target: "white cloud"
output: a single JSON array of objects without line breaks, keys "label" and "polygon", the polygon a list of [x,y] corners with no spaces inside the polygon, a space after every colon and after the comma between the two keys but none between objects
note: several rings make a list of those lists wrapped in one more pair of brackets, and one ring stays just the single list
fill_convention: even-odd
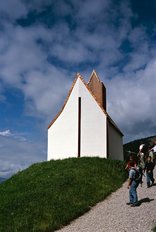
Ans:
[{"label": "white cloud", "polygon": [[0,5],[0,13],[1,17],[0,18],[5,19],[6,21],[6,19],[10,20],[14,20],[22,16],[25,16],[27,14],[27,10],[26,6],[21,2],[23,1],[17,0],[4,0],[6,1],[2,1]]},{"label": "white cloud", "polygon": [[[28,99],[28,104],[29,102],[30,104],[29,99],[32,99],[34,103],[35,109],[40,114],[42,114],[38,116],[46,115],[50,115],[55,112],[55,110],[60,101],[65,94],[66,93],[67,93],[70,86],[71,82],[69,79],[65,79],[65,78],[61,71],[57,70],[56,68],[52,67],[51,68],[47,66],[47,69],[45,73],[43,73],[40,71],[34,71],[30,72],[27,76],[26,83],[22,86],[22,90],[26,97],[26,102]],[[32,114],[32,110],[31,108],[31,112]]]},{"label": "white cloud", "polygon": [[18,171],[19,171],[27,167],[33,163],[40,162],[46,160],[46,146],[45,139],[43,140],[31,141],[27,139],[28,140],[21,140],[21,138],[17,134],[16,138],[15,136],[0,136],[0,144],[2,145],[0,149],[1,150],[0,163],[0,173],[1,177],[7,177]]},{"label": "white cloud", "polygon": [[107,11],[109,6],[110,6],[110,1],[97,0],[95,1],[85,0],[87,1],[79,1],[78,7],[77,18],[79,18],[81,20],[90,20],[92,22],[97,20],[95,19],[102,16],[100,15],[102,15]]},{"label": "white cloud", "polygon": [[[44,50],[40,44],[36,43],[36,40],[39,39],[43,40],[45,44],[52,43],[53,37],[50,30],[45,28],[42,26],[31,27],[26,29],[19,26],[15,27],[7,25],[5,29],[5,33],[1,33],[1,37],[0,56],[0,60],[2,65],[1,72],[1,79],[5,83],[9,84],[10,86],[18,88],[24,93],[26,101],[26,109],[31,109],[32,116],[34,111],[37,114],[41,114],[41,116],[50,114],[50,110],[53,111],[54,105],[55,104],[50,102],[53,101],[57,105],[61,98],[67,90],[71,81],[67,76],[67,72],[60,68],[56,68],[53,64],[49,64],[47,60],[48,54],[46,49]],[[27,104],[32,104],[32,106],[27,107]],[[2,52],[5,43],[6,48]]]},{"label": "white cloud", "polygon": [[[4,80],[10,84],[14,84],[19,86],[22,80],[22,74],[27,72],[27,71],[35,69],[40,69],[38,68],[44,69],[44,63],[46,62],[47,56],[44,51],[41,50],[39,46],[36,42],[37,39],[44,37],[44,40],[48,40],[50,35],[49,34],[48,30],[45,30],[42,26],[40,27],[25,29],[19,26],[15,28],[10,25],[5,28],[5,32],[1,33],[1,41],[2,41],[0,49],[1,50],[3,49],[4,51],[0,53],[0,59],[2,67],[1,70],[1,75]],[[6,42],[6,46],[5,51],[4,49],[4,45]]]},{"label": "white cloud", "polygon": [[[150,42],[149,35],[147,35],[145,28],[141,27],[131,28],[131,18],[133,14],[127,2],[122,1],[117,5],[110,0],[85,1],[81,0],[65,1],[59,2],[47,0],[19,1],[21,0],[7,0],[0,5],[1,20],[0,25],[2,29],[0,32],[0,86],[0,101],[5,101],[3,86],[15,87],[22,91],[24,95],[25,105],[24,114],[34,116],[37,122],[40,117],[43,119],[42,124],[46,127],[50,121],[60,109],[65,99],[74,78],[75,72],[79,72],[88,79],[93,68],[96,69],[100,77],[106,85],[107,89],[108,111],[114,120],[122,130],[125,135],[126,139],[130,140],[141,136],[150,135],[156,130],[155,116],[156,112],[155,108],[156,65],[155,44]],[[14,133],[9,130],[0,131],[2,161],[0,169],[8,165],[7,162],[13,164],[13,166],[9,166],[9,170],[16,170],[39,160],[46,159],[46,133],[44,132],[42,137],[44,141],[31,142],[24,134]],[[18,25],[15,20],[21,17],[26,19],[29,10],[35,10],[36,14],[45,10],[50,3],[55,14],[52,15],[53,25],[49,28],[40,20],[28,27],[23,27]],[[121,47],[123,40],[128,40],[132,50],[125,52]]]},{"label": "white cloud", "polygon": [[126,139],[131,139],[135,136],[139,137],[140,133],[145,136],[149,136],[154,132],[156,127],[155,116],[156,112],[155,103],[156,92],[155,94],[156,78],[156,59],[148,64],[145,69],[135,72],[127,73],[127,77],[125,76],[115,77],[117,78],[107,82],[109,90],[108,97],[109,99],[108,110],[112,116],[120,126],[126,133]]},{"label": "white cloud", "polygon": [[7,130],[3,131],[0,131],[0,136],[5,136],[3,137],[8,136],[12,136],[11,132],[9,131],[11,130]]},{"label": "white cloud", "polygon": [[4,178],[8,178],[12,175],[21,170],[25,168],[23,167],[19,164],[14,163],[10,163],[10,161],[8,161],[0,160],[1,161],[0,170],[0,177]]},{"label": "white cloud", "polygon": [[[17,132],[13,133],[8,129],[7,130],[1,131],[0,132],[0,136],[5,137],[11,137],[11,139],[19,141],[19,142],[22,141],[22,142],[27,141],[27,140],[24,134],[20,133]],[[10,147],[9,148],[10,150]]]}]

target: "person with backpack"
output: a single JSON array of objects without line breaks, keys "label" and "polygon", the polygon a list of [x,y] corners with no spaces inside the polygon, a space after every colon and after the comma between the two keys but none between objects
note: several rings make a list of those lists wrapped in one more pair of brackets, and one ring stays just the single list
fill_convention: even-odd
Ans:
[{"label": "person with backpack", "polygon": [[[154,184],[153,172],[154,168],[154,164],[151,160],[151,156],[148,156],[147,161],[145,164],[145,169],[144,170],[146,173],[147,189],[148,188],[150,187]],[[151,184],[152,181],[152,185]]]},{"label": "person with backpack", "polygon": [[145,156],[143,152],[141,151],[143,150],[139,150],[138,155],[137,153],[138,162],[139,172],[141,176],[140,177],[140,181],[141,187],[143,182],[142,179],[145,166]]},{"label": "person with backpack", "polygon": [[128,185],[127,187],[129,190],[129,203],[128,201],[127,205],[131,205],[131,207],[139,206],[138,205],[138,201],[137,188],[139,184],[140,180],[139,179],[139,172],[137,168],[137,167],[134,166],[134,163],[132,163],[132,164],[129,171]]},{"label": "person with backpack", "polygon": [[126,165],[125,169],[126,171],[127,169],[128,173],[132,165],[133,166],[135,167],[136,165],[136,161],[133,156],[134,155],[130,154],[129,159]]}]

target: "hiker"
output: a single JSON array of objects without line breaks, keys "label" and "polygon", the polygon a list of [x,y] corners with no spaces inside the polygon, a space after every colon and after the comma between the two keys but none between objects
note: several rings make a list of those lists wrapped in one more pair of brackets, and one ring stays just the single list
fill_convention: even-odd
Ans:
[{"label": "hiker", "polygon": [[134,168],[136,166],[136,162],[132,154],[129,156],[129,159],[126,165],[125,169],[129,171],[132,166],[134,165]]},{"label": "hiker", "polygon": [[143,152],[139,150],[138,154],[137,155],[138,161],[141,165],[143,169],[144,168],[145,162],[145,156]]},{"label": "hiker", "polygon": [[138,178],[137,180],[136,177],[138,172],[137,167],[136,168],[133,162],[132,164],[129,171],[129,175],[127,188],[129,189],[129,203],[128,201],[127,205],[131,205],[131,207],[139,206],[138,205],[138,201],[137,188],[139,184]]},{"label": "hiker", "polygon": [[140,176],[140,181],[141,187],[143,182],[142,179],[143,175],[145,166],[145,156],[143,152],[141,151],[143,150],[139,150],[138,155],[137,153],[138,160],[138,164],[139,170],[141,177]]},{"label": "hiker", "polygon": [[139,151],[137,155],[139,161],[142,163],[144,169],[145,161],[145,144],[141,144],[139,147]]},{"label": "hiker", "polygon": [[153,149],[153,150],[154,163],[156,164],[156,139],[154,142],[154,145],[152,149]]},{"label": "hiker", "polygon": [[[151,160],[151,156],[148,156],[147,161],[145,164],[145,166],[144,170],[146,173],[147,188],[151,187],[154,183],[153,173],[154,165],[154,164]],[[151,183],[152,181],[152,185]]]},{"label": "hiker", "polygon": [[149,151],[148,155],[151,157],[151,161],[155,164],[154,159],[154,151],[153,147],[149,147]]}]

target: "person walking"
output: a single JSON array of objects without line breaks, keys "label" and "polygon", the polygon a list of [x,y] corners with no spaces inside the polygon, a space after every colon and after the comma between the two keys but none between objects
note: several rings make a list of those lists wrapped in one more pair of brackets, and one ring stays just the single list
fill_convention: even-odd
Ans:
[{"label": "person walking", "polygon": [[139,182],[140,181],[136,180],[137,172],[138,172],[137,168],[134,165],[134,163],[132,163],[129,171],[129,175],[127,188],[129,189],[129,203],[128,201],[127,205],[131,205],[131,207],[139,206],[138,205],[138,201],[137,188],[139,184]]},{"label": "person walking", "polygon": [[148,155],[151,157],[151,161],[155,164],[154,155],[154,151],[153,147],[149,147],[149,151]]},{"label": "person walking", "polygon": [[[151,187],[154,183],[153,172],[154,168],[154,164],[151,160],[151,156],[148,156],[147,161],[145,164],[145,169],[144,169],[146,174],[147,188]],[[151,183],[152,181],[152,185]]]},{"label": "person walking", "polygon": [[145,166],[145,156],[143,152],[141,151],[143,150],[139,150],[138,155],[137,153],[138,163],[139,171],[141,176],[140,181],[141,187],[143,182],[142,179]]},{"label": "person walking", "polygon": [[134,155],[130,154],[129,159],[126,165],[125,170],[127,170],[129,173],[129,171],[132,166],[136,167],[136,161],[133,156]]}]

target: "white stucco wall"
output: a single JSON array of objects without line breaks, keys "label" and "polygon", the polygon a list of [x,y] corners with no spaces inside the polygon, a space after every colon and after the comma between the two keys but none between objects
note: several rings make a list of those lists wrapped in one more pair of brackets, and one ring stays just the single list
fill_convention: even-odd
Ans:
[{"label": "white stucco wall", "polygon": [[84,89],[84,85],[80,84],[79,95],[81,98],[81,131],[82,129],[81,136],[81,156],[92,156],[107,157],[107,148],[106,143],[107,138],[106,134],[107,134],[106,120],[106,116],[90,93],[85,87]]},{"label": "white stucco wall", "polygon": [[77,157],[78,153],[78,97],[81,97],[81,156],[95,156],[106,157],[107,151],[107,145],[106,147],[107,142],[106,129],[107,129],[106,124],[106,116],[97,103],[84,84],[80,78],[78,78],[69,98],[62,112],[56,120],[48,130],[48,160],[53,159],[60,159],[72,157]]},{"label": "white stucco wall", "polygon": [[77,99],[78,93],[78,83],[75,84],[74,92],[73,90],[65,106],[65,107],[59,116],[56,120],[48,130],[48,160],[55,159],[61,159],[69,157],[77,157],[77,150],[78,144],[77,146],[78,122],[78,115],[77,111],[78,107],[78,103]]},{"label": "white stucco wall", "polygon": [[119,132],[118,134],[118,132],[109,121],[108,124],[108,157],[112,159],[119,160],[123,160],[123,141],[122,134],[121,136]]}]

